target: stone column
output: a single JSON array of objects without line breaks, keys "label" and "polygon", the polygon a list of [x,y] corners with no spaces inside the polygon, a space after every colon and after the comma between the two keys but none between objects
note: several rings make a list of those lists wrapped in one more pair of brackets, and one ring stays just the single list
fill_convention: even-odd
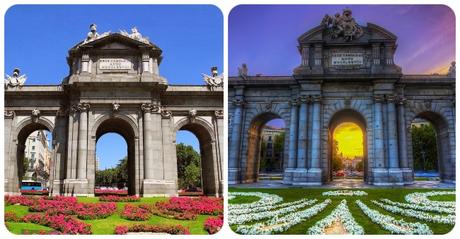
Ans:
[{"label": "stone column", "polygon": [[77,178],[80,179],[85,179],[87,178],[86,171],[87,162],[88,140],[88,116],[87,112],[91,106],[87,103],[81,103],[77,106],[80,113],[79,121],[78,142],[78,150],[77,173]]},{"label": "stone column", "polygon": [[297,163],[296,165],[297,169],[306,169],[307,163],[306,158],[307,160],[307,127],[308,123],[307,120],[308,116],[307,109],[308,99],[306,96],[302,96],[300,99],[299,124],[298,122],[298,136],[297,157]]},{"label": "stone column", "polygon": [[387,99],[387,103],[388,125],[388,150],[389,164],[389,168],[399,168],[398,146],[397,137],[397,121],[396,117],[395,98],[394,96],[388,96]]},{"label": "stone column", "polygon": [[309,66],[310,47],[311,46],[304,46],[302,49],[302,60],[301,65],[304,66]]},{"label": "stone column", "polygon": [[382,185],[387,181],[388,171],[385,167],[384,154],[384,141],[383,126],[382,107],[382,103],[384,99],[382,95],[374,95],[374,117],[373,126],[374,136],[373,143],[374,147],[373,158],[373,162],[372,175],[369,181],[375,185]]},{"label": "stone column", "polygon": [[298,99],[294,98],[290,101],[291,108],[289,136],[288,162],[287,167],[284,172],[284,177],[283,181],[288,184],[293,182],[292,181],[292,173],[296,167],[297,153],[297,141],[298,131],[297,133],[298,127]]},{"label": "stone column", "polygon": [[409,164],[407,154],[407,137],[405,117],[405,105],[406,99],[402,97],[399,97],[398,106],[398,134],[399,150],[400,166],[402,171],[404,184],[412,184],[413,182],[413,171],[409,166]]},{"label": "stone column", "polygon": [[238,159],[240,151],[241,130],[242,122],[242,114],[244,103],[243,99],[234,99],[233,103],[235,107],[234,108],[232,123],[231,127],[232,133],[229,146],[228,160],[229,174],[229,184],[234,184],[238,183],[238,171],[239,173],[238,164]]},{"label": "stone column", "polygon": [[152,144],[153,138],[152,121],[151,117],[153,105],[148,103],[141,104],[141,109],[143,112],[143,124],[144,128],[143,137],[144,143],[143,141],[144,159],[144,179],[154,179],[154,154]]},{"label": "stone column", "polygon": [[311,168],[320,168],[320,117],[321,97],[316,95],[313,99],[312,123],[311,127],[312,136],[311,152],[310,150],[311,156]]}]

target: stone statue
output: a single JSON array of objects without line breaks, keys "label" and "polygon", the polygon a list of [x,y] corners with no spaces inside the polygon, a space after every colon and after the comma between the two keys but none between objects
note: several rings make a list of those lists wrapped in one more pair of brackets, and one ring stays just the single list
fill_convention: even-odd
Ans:
[{"label": "stone statue", "polygon": [[239,77],[243,78],[245,80],[249,79],[248,78],[248,69],[246,64],[244,63],[240,66],[242,67],[238,67],[238,73]]},{"label": "stone statue", "polygon": [[357,39],[363,35],[363,29],[357,24],[355,20],[352,16],[352,11],[348,8],[343,10],[342,15],[337,13],[332,17],[326,14],[321,21],[321,25],[329,29],[332,38],[335,39],[341,37],[346,41],[350,41],[356,39]]},{"label": "stone statue", "polygon": [[215,67],[211,67],[211,75],[213,76],[210,76],[206,74],[202,74],[203,78],[203,79],[206,83],[211,89],[218,87],[223,87],[224,83],[223,76],[223,74],[218,75],[218,68],[214,66]]},{"label": "stone statue", "polygon": [[120,105],[120,104],[115,102],[115,103],[112,104],[112,111],[115,112],[119,111]]},{"label": "stone statue", "polygon": [[150,43],[147,37],[143,37],[141,33],[138,31],[137,27],[132,27],[131,29],[131,33],[128,33],[128,32],[124,30],[120,30],[120,34],[124,35],[125,36],[129,37],[135,40],[140,41],[147,44],[151,44]]},{"label": "stone statue", "polygon": [[91,41],[96,39],[99,38],[99,34],[97,32],[97,25],[93,23],[93,24],[90,25],[90,32],[88,32],[87,36],[86,41]]},{"label": "stone statue", "polygon": [[6,74],[5,85],[5,89],[9,87],[22,87],[24,84],[27,78],[25,74],[24,75],[20,75],[20,70],[19,68],[15,68],[13,71],[13,76],[8,76],[10,75]]},{"label": "stone statue", "polygon": [[456,61],[452,61],[450,66],[448,70],[448,74],[447,75],[452,78],[455,78],[456,76]]}]

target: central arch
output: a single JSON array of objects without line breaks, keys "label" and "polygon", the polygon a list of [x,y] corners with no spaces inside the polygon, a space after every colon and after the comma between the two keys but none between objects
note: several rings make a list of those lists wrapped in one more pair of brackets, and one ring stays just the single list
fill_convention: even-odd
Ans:
[{"label": "central arch", "polygon": [[92,131],[92,143],[90,152],[91,162],[90,166],[89,164],[88,176],[90,184],[94,191],[95,184],[96,164],[96,146],[97,142],[101,136],[107,133],[116,133],[122,136],[126,142],[127,148],[127,155],[128,161],[127,165],[128,171],[128,183],[127,183],[129,195],[139,195],[139,189],[136,185],[137,178],[136,175],[136,140],[137,138],[135,125],[131,121],[130,119],[124,116],[114,116],[110,117],[104,117],[97,121],[94,128],[95,130]]},{"label": "central arch", "polygon": [[361,129],[363,137],[363,160],[362,158],[363,166],[363,170],[364,174],[362,179],[367,182],[368,180],[368,160],[367,137],[367,125],[365,120],[363,116],[358,112],[354,110],[350,109],[345,109],[337,112],[333,115],[329,123],[328,132],[328,154],[327,152],[328,160],[328,181],[333,181],[332,164],[332,160],[334,148],[334,131],[340,124],[348,122],[355,124]]}]

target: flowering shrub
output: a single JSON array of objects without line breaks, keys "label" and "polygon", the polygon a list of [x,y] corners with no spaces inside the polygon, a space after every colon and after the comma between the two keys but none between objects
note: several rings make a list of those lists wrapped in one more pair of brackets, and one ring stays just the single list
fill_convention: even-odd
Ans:
[{"label": "flowering shrub", "polygon": [[158,202],[155,204],[158,209],[163,211],[167,210],[171,211],[182,212],[188,211],[198,214],[215,215],[222,214],[223,208],[223,203],[222,198],[200,197],[196,198],[184,197],[171,197],[168,201],[162,202]]},{"label": "flowering shrub", "polygon": [[52,230],[54,231],[38,230],[23,230],[22,229],[21,234],[26,235],[36,234],[43,235],[61,235],[62,233]]},{"label": "flowering shrub", "polygon": [[127,190],[119,189],[95,189],[95,194],[96,196],[101,195],[128,195],[128,191]]},{"label": "flowering shrub", "polygon": [[156,208],[152,210],[152,212],[153,214],[158,216],[180,220],[193,220],[197,218],[198,214],[194,212],[190,211],[179,212],[179,211],[168,210],[163,208]]},{"label": "flowering shrub", "polygon": [[397,202],[392,201],[388,199],[381,199],[380,201],[384,202],[384,203],[405,208],[413,209],[418,210],[431,212],[444,213],[451,214],[455,214],[455,208],[449,207],[445,207],[434,205],[430,205],[430,206],[422,204],[403,203]]},{"label": "flowering shrub", "polygon": [[7,222],[22,222],[22,219],[15,214],[17,213],[11,212],[5,212],[4,217],[5,215],[4,220]]},{"label": "flowering shrub", "polygon": [[21,194],[26,195],[47,195],[49,194],[48,190],[44,189],[45,190],[21,190]]},{"label": "flowering shrub", "polygon": [[123,211],[121,215],[121,217],[129,220],[139,221],[143,221],[148,220],[151,216],[151,215],[150,211],[142,207],[134,205],[128,204],[126,204]]},{"label": "flowering shrub", "polygon": [[6,205],[19,205],[28,206],[32,205],[36,198],[32,197],[23,196],[19,196],[5,195],[4,199]]},{"label": "flowering shrub", "polygon": [[409,194],[405,196],[405,200],[410,203],[416,204],[420,204],[428,206],[447,207],[455,207],[455,201],[434,201],[429,199],[428,197],[432,196],[443,195],[455,195],[455,191],[430,191],[428,192],[418,192]]},{"label": "flowering shrub", "polygon": [[321,220],[316,222],[315,225],[311,227],[307,230],[307,234],[313,235],[317,235],[324,234],[325,229],[331,226],[334,222],[339,221],[342,223],[347,233],[354,235],[364,235],[364,229],[356,222],[351,213],[347,205],[347,201],[344,199],[327,217]]},{"label": "flowering shrub", "polygon": [[181,225],[161,225],[155,224],[157,225],[143,224],[134,224],[136,225],[126,226],[117,226],[115,229],[115,233],[118,234],[125,234],[128,232],[143,232],[162,233],[166,233],[175,235],[180,234],[190,234],[190,233],[189,229]]},{"label": "flowering shrub", "polygon": [[71,216],[62,214],[56,214],[54,215],[46,213],[44,214],[39,214],[29,214],[23,217],[24,222],[29,222],[38,224],[50,227],[65,234],[91,234],[91,225],[87,224],[76,219]]},{"label": "flowering shrub", "polygon": [[209,217],[204,223],[204,229],[210,234],[214,234],[216,233],[222,228],[223,224],[223,217],[224,216],[220,215],[217,217]]},{"label": "flowering shrub", "polygon": [[351,190],[337,190],[335,191],[327,191],[322,193],[323,196],[365,196],[369,195],[367,193],[363,191]]},{"label": "flowering shrub", "polygon": [[118,235],[122,235],[127,233],[129,228],[128,227],[128,226],[123,225],[120,225],[116,226],[114,231],[116,235],[117,234]]},{"label": "flowering shrub", "polygon": [[381,214],[379,211],[371,209],[365,204],[359,200],[355,201],[358,206],[369,219],[373,222],[379,225],[386,230],[387,230],[394,234],[434,234],[431,230],[426,224],[418,223],[419,222],[413,223],[406,222],[403,220],[398,220],[388,215]]},{"label": "flowering shrub", "polygon": [[55,214],[59,213],[68,214],[74,214],[74,209],[77,202],[76,198],[72,197],[64,197],[58,196],[56,197],[47,197],[41,198],[33,202],[34,203],[30,206],[29,211],[34,212],[47,212],[50,214]]},{"label": "flowering shrub", "polygon": [[100,196],[99,199],[100,201],[111,202],[136,202],[140,201],[140,197],[136,196],[127,196],[109,195],[102,195],[104,196]]},{"label": "flowering shrub", "polygon": [[100,219],[105,218],[111,215],[116,211],[117,207],[115,203],[111,202],[112,203],[80,203],[76,205],[75,206],[74,210],[78,218],[85,220]]},{"label": "flowering shrub", "polygon": [[242,225],[237,227],[236,232],[243,234],[255,235],[258,234],[270,234],[277,233],[285,231],[291,227],[308,219],[316,215],[325,209],[331,202],[330,198],[326,200],[313,206],[306,209],[285,215],[281,217],[275,217],[265,222],[257,223],[250,225]]}]

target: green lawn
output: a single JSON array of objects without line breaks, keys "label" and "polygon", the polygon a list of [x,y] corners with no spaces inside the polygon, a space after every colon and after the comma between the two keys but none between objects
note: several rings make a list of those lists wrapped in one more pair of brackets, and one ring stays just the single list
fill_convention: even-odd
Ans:
[{"label": "green lawn", "polygon": [[[285,202],[295,201],[304,198],[318,199],[320,203],[329,197],[333,202],[329,204],[323,212],[302,223],[296,225],[290,228],[281,234],[306,234],[307,229],[312,226],[318,221],[326,217],[331,211],[335,209],[342,199],[346,199],[349,208],[354,218],[364,229],[366,234],[389,234],[389,232],[383,229],[378,225],[371,222],[355,203],[358,198],[371,208],[375,209],[384,214],[388,214],[398,219],[403,219],[408,222],[423,222],[419,220],[390,213],[372,203],[371,200],[378,200],[384,198],[405,203],[404,196],[413,192],[418,192],[433,191],[433,189],[403,189],[399,188],[395,189],[388,188],[382,189],[358,189],[368,193],[368,196],[323,196],[322,192],[334,190],[337,189],[301,188],[264,189],[256,189],[244,188],[246,189],[229,188],[229,192],[242,192],[246,191],[255,192],[255,191],[276,194],[282,197]],[[449,232],[454,227],[451,225],[432,223],[422,221],[428,225],[435,234],[444,234]],[[451,201],[455,200],[455,195],[431,196],[431,200],[440,200]],[[229,201],[230,204],[235,203],[248,203],[256,200],[238,197]],[[232,224],[231,228],[235,230],[237,226]]]},{"label": "green lawn", "polygon": [[[143,224],[168,224],[175,225],[180,224],[189,228],[191,234],[208,234],[203,228],[204,221],[210,216],[206,215],[200,215],[194,220],[180,220],[165,218],[157,216],[153,216],[147,221],[132,221],[121,218],[120,214],[126,203],[117,203],[117,213],[114,214],[104,219],[92,220],[81,220],[91,225],[91,227],[93,234],[113,234],[115,226],[120,225]],[[30,223],[19,223],[7,222],[6,224],[8,229],[15,234],[20,234],[24,229],[29,230],[46,230],[50,231],[54,229],[39,225]],[[5,206],[5,212],[14,212],[17,216],[21,217],[29,213],[28,208],[29,207],[17,205]],[[130,204],[153,203],[160,201],[166,200],[169,198],[161,197],[150,197],[146,198],[141,198],[141,202],[130,202]],[[100,201],[97,197],[79,197],[78,202],[92,203]]]}]

